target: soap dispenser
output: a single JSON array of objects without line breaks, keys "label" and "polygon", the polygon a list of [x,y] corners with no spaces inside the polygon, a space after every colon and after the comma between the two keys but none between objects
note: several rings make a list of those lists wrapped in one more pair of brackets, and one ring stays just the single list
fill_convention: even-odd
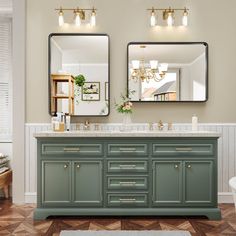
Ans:
[{"label": "soap dispenser", "polygon": [[198,129],[198,117],[194,114],[192,117],[192,131],[197,131]]}]

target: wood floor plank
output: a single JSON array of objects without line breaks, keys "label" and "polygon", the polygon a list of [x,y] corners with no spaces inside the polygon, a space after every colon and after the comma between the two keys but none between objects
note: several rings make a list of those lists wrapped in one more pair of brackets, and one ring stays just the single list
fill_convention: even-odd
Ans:
[{"label": "wood floor plank", "polygon": [[12,204],[10,200],[0,200],[0,235],[47,236],[58,236],[62,230],[185,230],[190,232],[192,236],[236,236],[236,212],[233,204],[219,204],[222,214],[222,221],[211,221],[205,218],[189,217],[180,217],[176,218],[172,217],[127,217],[57,217],[51,217],[47,220],[35,221],[33,219],[33,212],[36,206],[34,204],[16,205]]}]

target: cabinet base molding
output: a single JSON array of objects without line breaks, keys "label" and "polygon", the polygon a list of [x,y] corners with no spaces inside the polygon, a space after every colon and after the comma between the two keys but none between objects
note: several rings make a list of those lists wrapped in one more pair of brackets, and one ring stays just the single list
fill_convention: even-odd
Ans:
[{"label": "cabinet base molding", "polygon": [[37,208],[34,212],[34,220],[43,220],[50,216],[89,216],[138,216],[194,216],[206,216],[210,220],[221,220],[221,213],[219,208],[189,208],[183,209],[185,208],[144,208],[134,209],[128,208],[124,209],[124,208],[120,209],[114,208],[99,208],[101,209],[95,208],[86,209],[80,208]]},{"label": "cabinet base molding", "polygon": [[[218,195],[218,203],[228,203],[232,204],[234,203],[232,193],[230,192],[219,192]],[[25,203],[31,203],[29,204],[33,203],[36,204],[37,202],[37,193],[35,192],[29,192],[25,193]],[[3,197],[3,193],[2,196],[0,193],[0,197]]]}]

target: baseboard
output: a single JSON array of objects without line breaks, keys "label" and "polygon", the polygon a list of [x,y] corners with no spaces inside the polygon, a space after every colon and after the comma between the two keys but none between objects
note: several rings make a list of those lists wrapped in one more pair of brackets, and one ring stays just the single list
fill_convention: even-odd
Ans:
[{"label": "baseboard", "polygon": [[37,193],[35,192],[26,192],[25,195],[25,203],[36,203],[37,201]]},{"label": "baseboard", "polygon": [[230,192],[219,192],[218,195],[218,203],[234,203],[232,193]]},{"label": "baseboard", "polygon": [[[231,192],[219,192],[218,195],[218,202],[221,203],[233,203],[233,197]],[[36,192],[28,192],[26,193],[25,194],[25,203],[36,203],[37,201],[37,196]]]}]

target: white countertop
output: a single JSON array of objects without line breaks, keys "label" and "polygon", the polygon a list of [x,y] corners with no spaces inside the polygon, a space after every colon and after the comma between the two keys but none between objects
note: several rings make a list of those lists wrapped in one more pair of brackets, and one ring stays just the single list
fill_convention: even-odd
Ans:
[{"label": "white countertop", "polygon": [[36,133],[35,132],[34,137],[38,138],[53,137],[220,137],[221,135],[220,133],[211,131],[174,131],[176,130],[170,131],[81,131],[77,130],[79,131],[71,131],[59,132],[47,131]]}]

